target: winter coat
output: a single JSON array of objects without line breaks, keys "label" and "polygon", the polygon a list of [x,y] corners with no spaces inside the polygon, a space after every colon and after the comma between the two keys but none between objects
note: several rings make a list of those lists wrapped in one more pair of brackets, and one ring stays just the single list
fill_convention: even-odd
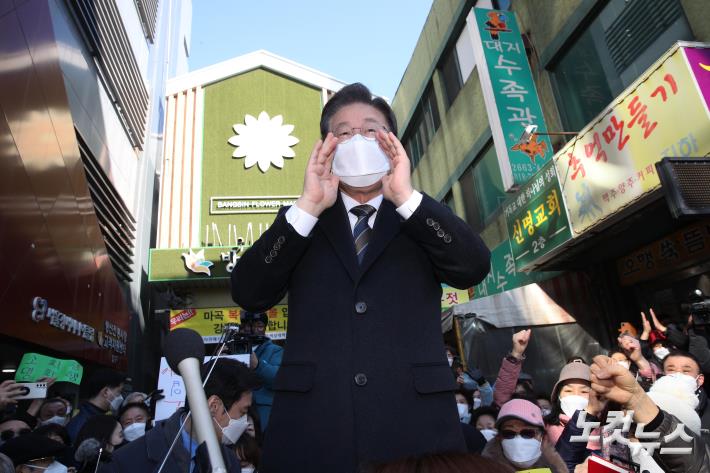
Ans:
[{"label": "winter coat", "polygon": [[565,463],[549,442],[543,440],[542,447],[542,456],[532,465],[525,468],[518,467],[513,464],[505,457],[501,443],[500,437],[496,436],[487,443],[482,453],[482,456],[489,458],[508,468],[510,472],[516,472],[522,470],[532,470],[540,468],[548,468],[554,473],[568,473],[568,469]]}]

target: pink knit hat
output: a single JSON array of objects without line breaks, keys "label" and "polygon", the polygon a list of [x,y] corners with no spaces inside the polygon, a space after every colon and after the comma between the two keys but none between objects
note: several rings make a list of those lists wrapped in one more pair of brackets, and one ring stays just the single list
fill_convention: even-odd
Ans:
[{"label": "pink knit hat", "polygon": [[504,404],[501,408],[498,415],[496,423],[496,428],[500,428],[500,425],[507,419],[515,418],[534,426],[538,426],[544,429],[544,423],[542,413],[540,408],[532,402],[522,399],[513,399]]}]

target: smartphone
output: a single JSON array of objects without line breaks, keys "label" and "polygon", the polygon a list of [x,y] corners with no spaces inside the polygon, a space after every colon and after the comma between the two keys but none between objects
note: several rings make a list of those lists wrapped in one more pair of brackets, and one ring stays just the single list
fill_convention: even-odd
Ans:
[{"label": "smartphone", "polygon": [[47,382],[34,382],[30,383],[16,383],[21,386],[22,394],[16,397],[15,399],[41,399],[46,398],[47,394]]}]

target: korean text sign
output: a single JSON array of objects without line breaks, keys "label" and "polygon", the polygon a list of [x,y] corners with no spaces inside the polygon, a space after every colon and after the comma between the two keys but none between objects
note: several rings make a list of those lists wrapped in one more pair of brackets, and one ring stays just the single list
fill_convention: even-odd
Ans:
[{"label": "korean text sign", "polygon": [[491,268],[486,278],[474,288],[474,297],[471,299],[476,299],[504,292],[516,288],[548,279],[560,273],[557,272],[534,272],[526,273],[517,271],[511,247],[511,241],[505,240],[491,251]]},{"label": "korean text sign", "polygon": [[527,269],[533,262],[570,239],[571,235],[567,214],[554,166],[550,162],[524,185],[515,196],[504,205],[504,213],[506,217],[509,238],[516,268],[520,270]]},{"label": "korean text sign", "polygon": [[556,154],[554,160],[565,197],[574,237],[581,234],[660,186],[654,165],[664,157],[698,157],[710,153],[710,118],[707,101],[710,94],[710,71],[698,66],[703,63],[710,68],[710,49],[685,46],[680,43],[663,56],[575,138]]},{"label": "korean text sign", "polygon": [[[226,324],[239,324],[241,308],[236,307],[225,307],[221,308],[193,308],[181,310],[170,310],[170,329],[181,328],[189,328],[195,330],[202,336],[205,343],[218,343],[221,338]],[[269,320],[266,335],[272,339],[286,339],[288,315],[288,305],[278,305],[267,311]]]},{"label": "korean text sign", "polygon": [[58,382],[67,382],[79,385],[83,374],[83,366],[74,360],[64,360],[38,354],[34,353],[25,353],[22,358],[15,375],[15,380],[19,382],[34,382],[43,377],[49,377],[53,378]]},{"label": "korean text sign", "polygon": [[454,305],[461,304],[469,301],[469,293],[467,289],[457,289],[447,285],[442,284],[442,288],[441,305],[442,310],[448,309]]},{"label": "korean text sign", "polygon": [[553,152],[551,142],[547,136],[536,135],[527,143],[517,143],[527,125],[536,124],[541,131],[547,131],[540,103],[529,65],[522,37],[515,16],[512,12],[474,8],[469,22],[473,30],[473,46],[497,156],[499,160],[504,187],[508,190],[524,183],[552,158]]}]

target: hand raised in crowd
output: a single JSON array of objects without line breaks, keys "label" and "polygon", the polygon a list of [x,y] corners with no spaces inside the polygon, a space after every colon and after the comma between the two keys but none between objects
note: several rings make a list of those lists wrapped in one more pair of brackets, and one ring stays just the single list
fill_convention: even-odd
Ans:
[{"label": "hand raised in crowd", "polygon": [[[27,413],[31,415],[36,417],[38,415],[40,407],[41,407],[45,400],[46,399],[34,399],[32,401],[27,409]],[[51,377],[42,377],[37,380],[37,382],[43,382],[47,384],[47,390],[55,383],[56,379]]]},{"label": "hand raised in crowd", "polygon": [[596,417],[600,417],[601,414],[604,410],[607,404],[607,400],[601,397],[596,391],[593,390],[589,392],[588,404],[585,409],[587,413]]},{"label": "hand raised in crowd", "polygon": [[398,207],[405,203],[411,196],[413,192],[413,188],[411,182],[411,166],[410,161],[403,146],[394,133],[378,130],[376,135],[378,143],[390,160],[391,170],[382,178],[383,192],[384,198],[395,204]]},{"label": "hand raised in crowd", "polygon": [[658,415],[659,409],[647,395],[643,389],[638,383],[632,373],[607,356],[601,355],[595,357],[590,368],[591,374],[591,388],[601,398],[621,404],[624,409],[634,410],[634,420],[641,423],[648,423]]},{"label": "hand raised in crowd", "polygon": [[644,312],[642,310],[641,315],[642,319],[643,331],[640,337],[640,340],[648,340],[651,330],[652,330],[651,325]]},{"label": "hand raised in crowd", "polygon": [[515,357],[521,359],[528,346],[531,335],[531,328],[526,330],[522,330],[514,334],[512,339],[513,343],[511,354]]},{"label": "hand raised in crowd", "polygon": [[660,322],[657,317],[653,309],[651,308],[650,307],[650,312],[655,328],[661,332],[664,333],[667,331],[667,327]]},{"label": "hand raised in crowd", "polygon": [[331,170],[335,149],[337,145],[337,140],[332,133],[328,133],[324,141],[320,140],[316,143],[306,168],[303,191],[296,203],[298,208],[317,218],[325,209],[330,207],[335,203],[338,191],[339,177],[333,174]]},{"label": "hand raised in crowd", "polygon": [[23,391],[22,386],[12,380],[7,380],[0,383],[0,409],[4,409],[7,405],[13,405],[17,403],[16,397],[20,396]]},{"label": "hand raised in crowd", "polygon": [[627,334],[621,336],[617,339],[619,346],[626,354],[631,361],[640,369],[645,369],[649,367],[649,364],[643,355],[642,352],[639,340]]}]

